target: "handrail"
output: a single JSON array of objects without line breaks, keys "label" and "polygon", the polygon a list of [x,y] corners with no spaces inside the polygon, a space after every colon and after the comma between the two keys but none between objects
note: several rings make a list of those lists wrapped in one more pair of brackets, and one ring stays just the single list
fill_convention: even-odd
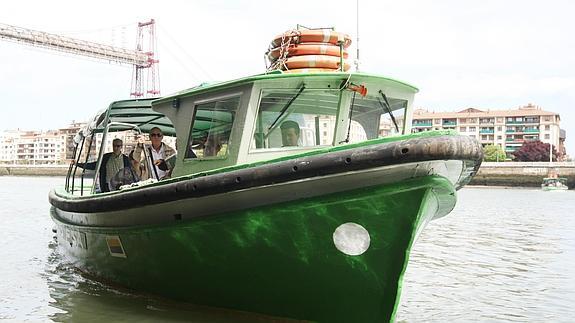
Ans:
[{"label": "handrail", "polygon": [[73,169],[72,176],[72,185],[71,194],[75,193],[74,192],[74,188],[75,176],[78,166],[78,162],[80,158],[83,148],[85,140],[85,137],[82,137],[81,146],[80,145],[80,150],[77,155],[77,158],[75,155],[74,171]]}]

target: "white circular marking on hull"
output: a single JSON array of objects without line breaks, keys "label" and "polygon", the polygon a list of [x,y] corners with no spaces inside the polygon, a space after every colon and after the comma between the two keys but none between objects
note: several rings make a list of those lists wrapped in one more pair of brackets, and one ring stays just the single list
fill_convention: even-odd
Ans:
[{"label": "white circular marking on hull", "polygon": [[363,254],[370,246],[370,236],[367,230],[362,226],[352,222],[348,222],[337,227],[333,234],[333,240],[337,249],[343,253],[348,255],[355,256]]}]

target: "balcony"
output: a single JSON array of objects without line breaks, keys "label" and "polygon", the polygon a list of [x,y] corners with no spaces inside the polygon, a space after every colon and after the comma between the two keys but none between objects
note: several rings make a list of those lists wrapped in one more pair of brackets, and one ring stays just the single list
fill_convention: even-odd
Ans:
[{"label": "balcony", "polygon": [[509,133],[513,133],[516,131],[513,129],[506,129],[506,131],[504,132]]},{"label": "balcony", "polygon": [[524,124],[525,122],[523,120],[519,121],[514,120],[512,121],[506,120],[506,122],[504,123],[509,124]]},{"label": "balcony", "polygon": [[539,129],[535,129],[531,128],[531,129],[526,128],[525,130],[524,128],[524,132],[527,133],[539,133]]},{"label": "balcony", "polygon": [[494,129],[480,129],[479,132],[481,134],[492,134],[494,133]]},{"label": "balcony", "polygon": [[432,122],[431,121],[427,122],[415,122],[415,120],[412,124],[413,127],[430,127],[432,126]]},{"label": "balcony", "polygon": [[456,121],[443,121],[442,125],[445,127],[448,126],[456,126]]}]

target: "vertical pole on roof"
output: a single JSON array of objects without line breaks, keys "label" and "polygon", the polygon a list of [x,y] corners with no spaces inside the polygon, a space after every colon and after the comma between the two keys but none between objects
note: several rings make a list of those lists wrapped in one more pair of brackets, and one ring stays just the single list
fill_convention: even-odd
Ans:
[{"label": "vertical pole on roof", "polygon": [[344,72],[344,57],[343,53],[344,47],[344,41],[343,34],[339,34],[338,37],[338,41],[340,56],[340,71]]},{"label": "vertical pole on roof", "polygon": [[356,0],[356,53],[355,68],[357,73],[359,70],[359,61],[360,57],[359,50],[359,0]]}]

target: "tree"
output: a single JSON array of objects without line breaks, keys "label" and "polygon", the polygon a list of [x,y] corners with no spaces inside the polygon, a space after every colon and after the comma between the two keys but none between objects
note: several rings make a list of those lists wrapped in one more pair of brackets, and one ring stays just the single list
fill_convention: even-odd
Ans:
[{"label": "tree", "polygon": [[483,148],[484,156],[484,161],[490,162],[505,161],[506,157],[506,153],[500,145],[487,145]]},{"label": "tree", "polygon": [[[550,144],[544,143],[540,141],[530,141],[524,143],[519,149],[512,153],[516,161],[531,162],[538,162],[536,161],[549,162],[549,156]],[[555,148],[553,148],[553,160],[556,161],[557,159],[557,154]]]}]

